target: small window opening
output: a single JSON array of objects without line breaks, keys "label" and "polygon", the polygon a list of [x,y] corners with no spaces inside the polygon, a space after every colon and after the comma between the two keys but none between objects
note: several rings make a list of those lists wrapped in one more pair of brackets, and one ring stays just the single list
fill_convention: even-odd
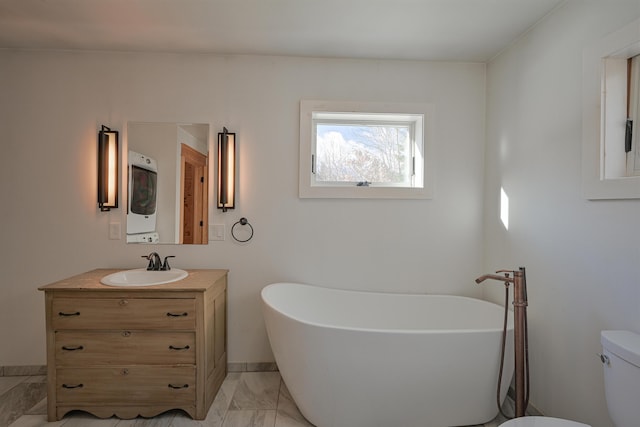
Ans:
[{"label": "small window opening", "polygon": [[627,80],[626,107],[625,134],[626,176],[640,176],[640,141],[638,127],[640,120],[640,55],[635,56],[627,59]]},{"label": "small window opening", "polygon": [[428,128],[432,107],[426,104],[389,104],[310,101],[301,101],[300,127],[300,197],[339,198],[430,198],[432,189],[432,168],[429,153],[430,141]]},{"label": "small window opening", "polygon": [[314,113],[314,125],[315,149],[313,171],[313,185],[338,185],[408,187],[414,187],[416,144],[415,120],[399,120],[395,122],[378,119],[376,115],[369,115],[367,120],[354,120],[351,114],[332,114]]},{"label": "small window opening", "polygon": [[582,190],[585,197],[590,200],[623,199],[640,199],[640,131],[638,126],[640,122],[640,43],[640,19],[637,19],[586,46],[583,52],[582,85]]},{"label": "small window opening", "polygon": [[640,54],[630,58],[622,57],[610,57],[605,59],[604,63],[602,123],[603,139],[602,154],[603,167],[601,179],[614,179],[640,175],[640,150],[638,142],[638,134],[640,90]]}]

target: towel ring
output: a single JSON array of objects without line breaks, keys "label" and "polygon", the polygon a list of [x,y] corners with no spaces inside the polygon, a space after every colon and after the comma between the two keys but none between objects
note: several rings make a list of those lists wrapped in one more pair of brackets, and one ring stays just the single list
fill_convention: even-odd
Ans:
[{"label": "towel ring", "polygon": [[[231,229],[231,234],[233,238],[237,241],[241,243],[247,242],[252,239],[254,232],[253,228],[246,218],[242,217],[240,220],[233,224],[232,228]],[[246,226],[250,227],[250,233],[249,237],[243,240],[242,239],[238,239],[235,234],[235,229],[237,225]]]}]

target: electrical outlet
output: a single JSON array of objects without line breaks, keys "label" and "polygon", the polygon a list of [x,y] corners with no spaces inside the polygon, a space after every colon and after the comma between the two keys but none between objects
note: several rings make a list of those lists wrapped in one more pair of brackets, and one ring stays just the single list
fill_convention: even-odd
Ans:
[{"label": "electrical outlet", "polygon": [[110,223],[109,226],[109,239],[113,240],[117,240],[121,239],[121,224],[118,222],[114,223]]}]

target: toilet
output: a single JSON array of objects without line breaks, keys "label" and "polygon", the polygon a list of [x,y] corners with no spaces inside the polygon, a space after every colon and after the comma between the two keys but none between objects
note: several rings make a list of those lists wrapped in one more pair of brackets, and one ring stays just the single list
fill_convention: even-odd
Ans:
[{"label": "toilet", "polygon": [[[638,400],[640,393],[640,335],[627,331],[601,331],[601,342],[603,350],[601,355],[604,371],[604,382],[606,401],[610,417],[615,427],[637,427],[640,419],[640,407]],[[591,427],[585,424],[556,418],[531,416],[512,419],[504,423],[499,427]]]},{"label": "toilet", "polygon": [[548,417],[532,416],[528,417],[515,418],[500,425],[499,427],[591,427],[582,423],[561,419]]}]

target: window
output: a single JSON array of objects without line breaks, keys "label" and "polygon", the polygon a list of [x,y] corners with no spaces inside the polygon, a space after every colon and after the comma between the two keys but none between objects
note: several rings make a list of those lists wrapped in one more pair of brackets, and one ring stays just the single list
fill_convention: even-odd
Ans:
[{"label": "window", "polygon": [[431,117],[431,106],[422,104],[392,104],[301,101],[300,123],[300,198],[430,198],[432,191],[431,168],[426,165],[431,163],[426,126]]},{"label": "window", "polygon": [[640,176],[637,163],[640,159],[638,144],[638,98],[639,82],[637,57],[640,53],[640,35],[638,31],[640,19],[631,23],[587,46],[583,52],[583,65],[582,172],[583,194],[587,199],[640,199]]},{"label": "window", "polygon": [[640,164],[636,165],[637,144],[635,142],[635,128],[637,124],[638,82],[640,56],[626,57],[611,56],[603,59],[602,98],[602,147],[603,153],[602,174],[604,179],[614,179],[640,175]]},{"label": "window", "polygon": [[638,125],[640,122],[640,55],[627,59],[627,108],[625,132],[625,150],[627,158],[626,176],[640,176],[640,136],[638,135],[640,127]]}]

